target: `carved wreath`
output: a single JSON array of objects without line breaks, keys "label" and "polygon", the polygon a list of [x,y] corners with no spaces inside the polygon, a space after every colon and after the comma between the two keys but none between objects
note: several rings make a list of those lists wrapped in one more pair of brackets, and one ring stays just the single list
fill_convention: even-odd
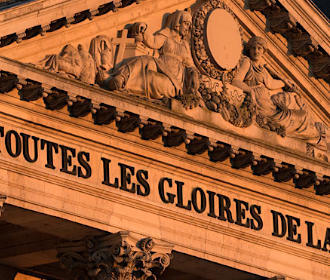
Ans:
[{"label": "carved wreath", "polygon": [[[228,70],[222,69],[214,60],[207,46],[207,42],[205,34],[205,28],[209,15],[216,9],[223,9],[232,15],[237,24],[239,25],[236,17],[226,4],[219,0],[212,0],[203,4],[193,15],[192,37],[191,50],[195,64],[202,73],[209,77],[223,82],[223,88],[219,89],[215,83],[204,77],[201,81],[199,91],[204,101],[207,108],[212,111],[220,113],[225,120],[238,127],[247,127],[251,125],[254,112],[254,107],[250,96],[230,90],[226,86],[226,84],[231,82],[237,69],[237,65],[234,69]],[[241,42],[242,40],[242,30],[240,26],[239,28],[241,35]],[[239,103],[236,99],[241,99]],[[213,83],[213,87],[209,85]]]},{"label": "carved wreath", "polygon": [[[225,10],[232,15],[234,19],[237,23],[239,25],[236,17],[227,5],[220,0],[212,0],[205,3],[195,12],[193,16],[192,33],[192,40],[191,49],[193,58],[196,65],[202,73],[214,79],[222,80],[223,78],[231,80],[233,75],[233,71],[235,71],[235,68],[229,71],[222,69],[214,60],[207,46],[207,42],[205,34],[206,31],[205,28],[208,18],[212,11],[219,8]],[[241,26],[239,29],[242,34]]]}]

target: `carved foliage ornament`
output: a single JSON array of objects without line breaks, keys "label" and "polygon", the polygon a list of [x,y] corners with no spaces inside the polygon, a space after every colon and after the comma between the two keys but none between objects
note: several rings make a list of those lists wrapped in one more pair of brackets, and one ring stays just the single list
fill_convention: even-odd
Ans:
[{"label": "carved foliage ornament", "polygon": [[158,278],[170,264],[170,257],[169,253],[171,249],[167,246],[160,248],[156,248],[154,241],[150,238],[145,238],[137,241],[130,237],[128,232],[120,232],[116,234],[98,237],[90,237],[79,241],[64,243],[58,249],[58,257],[63,267],[69,270],[74,277],[73,280],[157,280]]},{"label": "carved foliage ornament", "polygon": [[195,64],[201,72],[206,75],[201,81],[199,91],[208,109],[215,112],[219,112],[225,120],[238,127],[247,127],[251,125],[254,112],[254,107],[250,96],[228,85],[233,78],[242,55],[242,50],[243,46],[241,33],[242,31],[233,13],[226,4],[219,0],[215,0],[204,3],[196,12],[193,17],[192,36],[192,54]]}]

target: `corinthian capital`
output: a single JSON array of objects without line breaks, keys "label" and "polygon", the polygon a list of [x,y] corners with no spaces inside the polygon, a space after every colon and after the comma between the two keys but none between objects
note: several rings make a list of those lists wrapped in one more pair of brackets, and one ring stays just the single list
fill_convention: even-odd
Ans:
[{"label": "corinthian capital", "polygon": [[104,236],[88,237],[82,240],[63,243],[58,248],[58,257],[63,267],[69,270],[73,276],[75,280],[157,280],[158,278],[170,264],[170,255],[173,245],[156,243],[150,238],[136,239],[126,231],[122,231],[114,234]]}]

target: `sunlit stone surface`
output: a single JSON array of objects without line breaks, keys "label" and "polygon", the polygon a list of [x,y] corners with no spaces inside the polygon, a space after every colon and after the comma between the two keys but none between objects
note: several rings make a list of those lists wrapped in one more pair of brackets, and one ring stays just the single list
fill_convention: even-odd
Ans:
[{"label": "sunlit stone surface", "polygon": [[238,25],[233,17],[230,13],[223,9],[215,9],[210,15],[207,22],[207,38],[208,46],[214,60],[220,67],[228,70],[234,68],[237,64],[239,60],[241,54],[242,48],[241,38],[239,29]]}]

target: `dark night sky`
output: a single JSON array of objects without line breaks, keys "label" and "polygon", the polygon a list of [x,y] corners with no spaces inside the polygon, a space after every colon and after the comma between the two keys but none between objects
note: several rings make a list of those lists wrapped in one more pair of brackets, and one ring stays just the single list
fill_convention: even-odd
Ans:
[{"label": "dark night sky", "polygon": [[312,0],[318,7],[328,18],[329,20],[330,16],[330,0]]}]

